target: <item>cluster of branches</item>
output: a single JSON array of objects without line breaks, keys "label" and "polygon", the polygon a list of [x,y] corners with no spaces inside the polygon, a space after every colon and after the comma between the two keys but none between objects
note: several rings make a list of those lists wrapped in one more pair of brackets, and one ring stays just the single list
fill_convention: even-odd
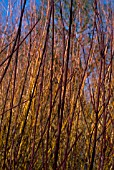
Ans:
[{"label": "cluster of branches", "polygon": [[114,63],[114,12],[112,9],[111,3],[103,4],[98,0],[89,1],[77,0],[47,0],[49,1],[42,0],[39,8],[34,0],[29,3],[25,0],[20,0],[15,4],[9,0],[8,7],[7,16],[0,19],[5,18],[5,23],[0,23],[0,114],[0,167],[11,170],[24,169],[32,170],[35,169],[56,170],[79,169],[90,170],[94,169],[103,170],[114,169],[113,149],[114,137],[114,121],[113,117],[114,109],[114,73],[113,69]]}]

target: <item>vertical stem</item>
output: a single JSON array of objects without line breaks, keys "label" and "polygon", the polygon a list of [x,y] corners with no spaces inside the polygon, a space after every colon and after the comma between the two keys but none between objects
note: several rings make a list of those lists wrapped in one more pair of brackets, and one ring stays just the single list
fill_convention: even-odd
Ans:
[{"label": "vertical stem", "polygon": [[69,37],[68,42],[67,55],[65,68],[65,72],[64,87],[63,96],[61,108],[61,114],[59,119],[58,130],[57,134],[56,143],[54,157],[53,169],[56,170],[57,166],[58,156],[60,141],[60,137],[61,133],[62,123],[64,108],[65,101],[66,89],[67,82],[68,68],[69,59],[70,51],[70,39],[71,35],[72,19],[72,14],[73,0],[71,0],[70,14],[69,25]]},{"label": "vertical stem", "polygon": [[47,170],[48,168],[48,151],[49,145],[48,147],[49,143],[49,138],[50,124],[51,117],[52,111],[52,100],[53,92],[52,94],[53,90],[53,67],[54,53],[54,0],[51,1],[52,9],[52,52],[51,59],[50,74],[50,108],[48,120],[48,123],[47,136],[46,151],[46,165],[45,169]]}]

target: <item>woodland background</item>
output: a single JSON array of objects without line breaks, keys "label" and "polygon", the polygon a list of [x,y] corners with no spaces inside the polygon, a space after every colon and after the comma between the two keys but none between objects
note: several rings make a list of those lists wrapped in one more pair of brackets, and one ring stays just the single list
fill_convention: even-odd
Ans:
[{"label": "woodland background", "polygon": [[[33,0],[16,0],[18,1],[9,0],[7,10],[4,6],[3,0],[1,3],[0,22],[0,169],[17,170],[38,170],[36,169],[54,170],[114,170],[114,145],[114,77],[114,17],[113,2],[110,0],[104,3],[99,0],[43,0],[40,2]],[[3,10],[7,11],[5,16]]]}]

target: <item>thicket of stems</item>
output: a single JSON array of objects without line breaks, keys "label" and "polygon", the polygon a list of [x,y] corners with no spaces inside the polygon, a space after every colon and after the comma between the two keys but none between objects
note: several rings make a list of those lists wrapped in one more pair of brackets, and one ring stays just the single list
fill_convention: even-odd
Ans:
[{"label": "thicket of stems", "polygon": [[[47,0],[49,1],[42,0],[39,7],[35,0],[28,1],[24,0],[17,1],[15,4],[9,0],[8,3],[7,16],[0,14],[1,19],[0,28],[0,167],[3,169],[17,170],[18,169],[26,169],[31,170],[35,169],[56,170],[79,169],[90,170],[94,169],[103,170],[114,169],[113,149],[114,137],[114,120],[113,116],[114,112],[114,46],[114,16],[113,5],[110,3],[103,4],[100,0],[87,1],[79,0],[63,1]],[[4,4],[0,4],[5,8]]]}]

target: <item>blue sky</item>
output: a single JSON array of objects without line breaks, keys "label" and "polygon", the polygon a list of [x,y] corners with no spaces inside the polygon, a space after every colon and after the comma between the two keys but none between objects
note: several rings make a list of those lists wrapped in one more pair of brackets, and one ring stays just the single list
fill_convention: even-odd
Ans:
[{"label": "blue sky", "polygon": [[[7,12],[8,2],[8,0],[0,0],[0,9],[2,13],[2,15],[4,15],[5,16]],[[109,3],[111,1],[114,7],[114,0],[108,0]],[[43,0],[36,0],[36,3],[38,4]],[[107,0],[99,0],[103,3],[106,3]],[[13,2],[18,2],[21,0],[10,0]],[[31,0],[27,0],[27,3],[31,2],[29,1]]]},{"label": "blue sky", "polygon": [[[7,13],[8,4],[8,0],[0,0],[0,9],[2,13],[3,16],[4,14],[4,17]],[[21,1],[19,0],[10,0],[15,3]],[[36,3],[39,4],[41,0],[36,0]],[[29,0],[27,0],[27,5],[28,3],[29,2],[31,1]]]}]

